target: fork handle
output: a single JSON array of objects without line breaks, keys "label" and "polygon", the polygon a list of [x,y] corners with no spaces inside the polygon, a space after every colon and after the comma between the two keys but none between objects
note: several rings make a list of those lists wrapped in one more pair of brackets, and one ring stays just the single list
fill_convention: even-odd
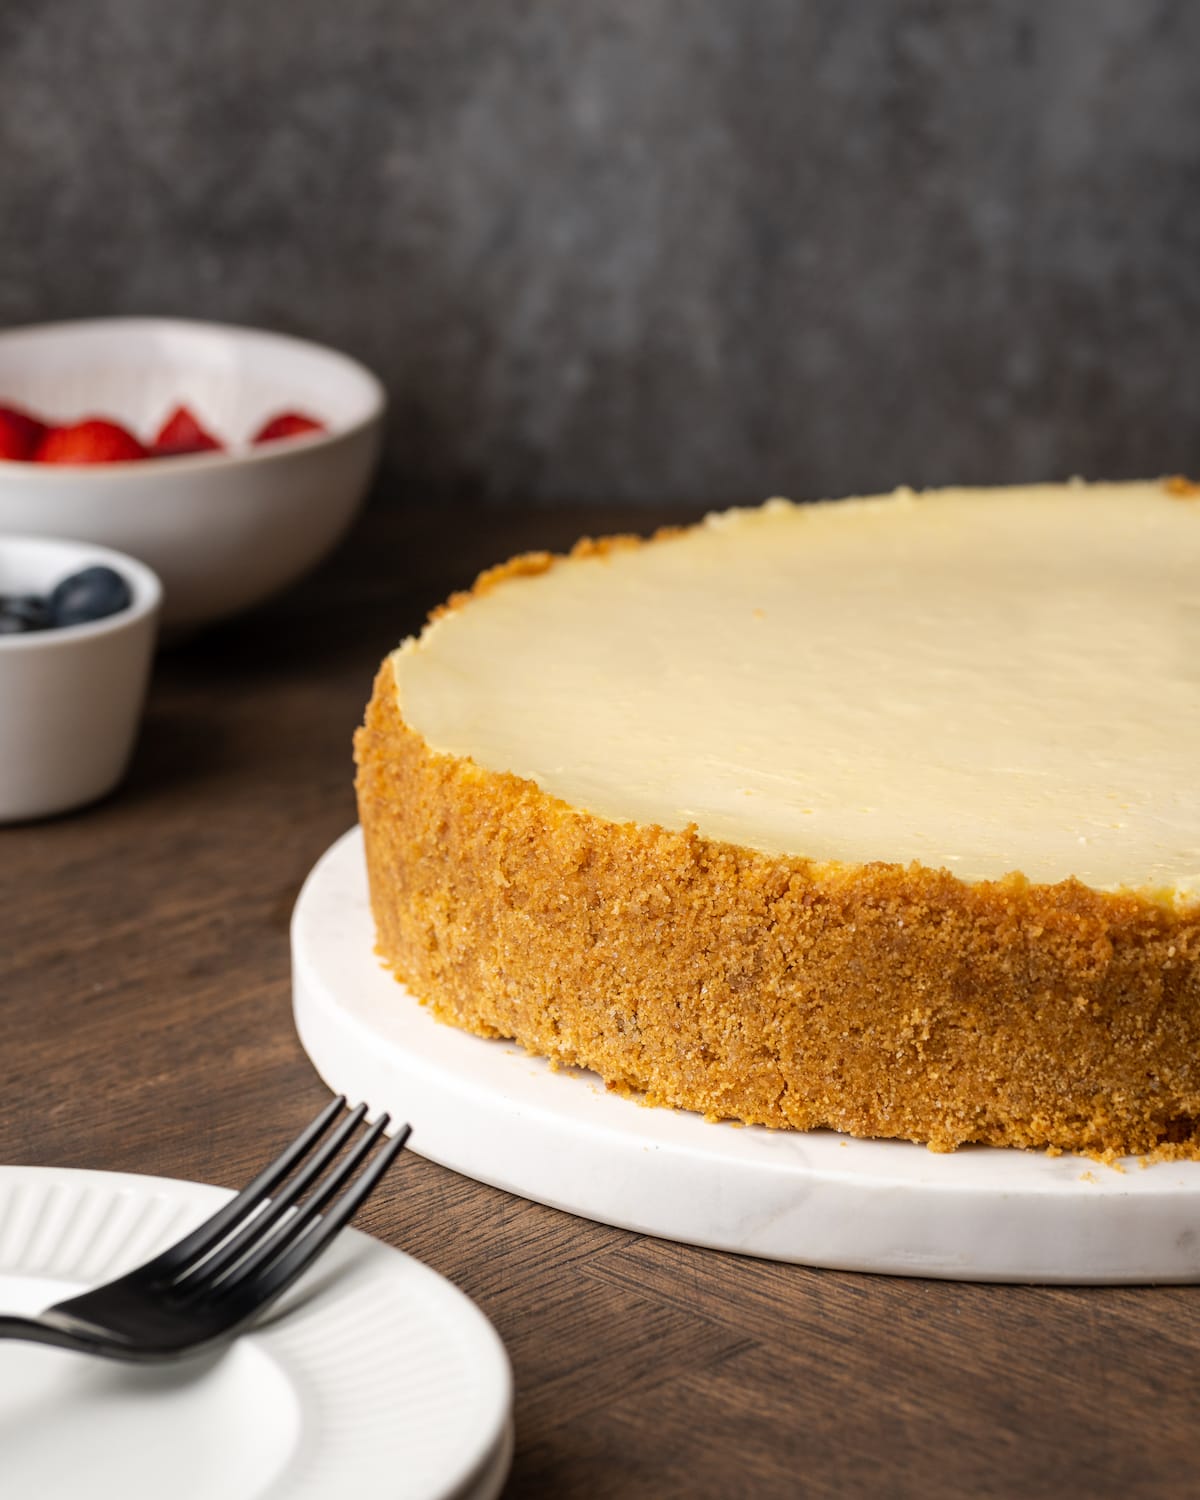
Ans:
[{"label": "fork handle", "polygon": [[90,1336],[85,1324],[76,1328],[60,1327],[47,1320],[8,1314],[0,1314],[0,1339],[13,1339],[55,1346],[78,1352],[110,1352],[102,1348],[101,1340]]}]

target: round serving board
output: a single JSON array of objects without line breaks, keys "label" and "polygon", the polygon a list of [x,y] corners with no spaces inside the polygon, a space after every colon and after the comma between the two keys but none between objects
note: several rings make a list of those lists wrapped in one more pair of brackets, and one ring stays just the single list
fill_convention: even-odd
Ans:
[{"label": "round serving board", "polygon": [[316,864],[297,901],[292,926],[294,1008],[299,1037],[320,1074],[332,1088],[413,1123],[411,1149],[460,1173],[568,1212],[651,1235],[772,1259],[850,1270],[971,1280],[1077,1283],[1200,1282],[1200,1162],[1102,1165],[1077,1157],[977,1147],[940,1155],[906,1142],[856,1140],[830,1132],[795,1133],[707,1122],[695,1114],[647,1107],[611,1092],[591,1073],[552,1067],[512,1043],[479,1038],[438,1023],[376,958],[360,830],[345,834]]}]

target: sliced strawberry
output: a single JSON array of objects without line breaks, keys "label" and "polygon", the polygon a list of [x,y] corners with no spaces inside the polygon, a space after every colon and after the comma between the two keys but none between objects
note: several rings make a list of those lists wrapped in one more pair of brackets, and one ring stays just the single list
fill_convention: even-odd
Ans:
[{"label": "sliced strawberry", "polygon": [[91,418],[69,426],[50,428],[35,453],[38,462],[53,464],[84,465],[131,461],[147,458],[147,450],[126,428],[108,419]]},{"label": "sliced strawberry", "polygon": [[267,420],[252,439],[255,444],[269,442],[317,432],[322,432],[326,430],[324,423],[307,415],[293,411],[285,411]]},{"label": "sliced strawberry", "polygon": [[19,460],[31,460],[47,429],[47,425],[38,418],[16,406],[0,405],[0,459]]},{"label": "sliced strawberry", "polygon": [[152,442],[150,450],[153,456],[172,456],[222,450],[223,445],[204,428],[186,406],[180,405],[169,416]]}]

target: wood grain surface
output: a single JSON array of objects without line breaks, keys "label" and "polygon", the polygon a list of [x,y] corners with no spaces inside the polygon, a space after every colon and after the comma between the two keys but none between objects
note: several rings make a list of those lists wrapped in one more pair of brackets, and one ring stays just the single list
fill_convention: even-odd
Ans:
[{"label": "wood grain surface", "polygon": [[[701,1251],[582,1221],[469,1181],[409,1153],[359,1220],[364,1228],[426,1261],[476,1299],[503,1337],[515,1368],[517,1443],[510,1497],[837,1496],[1200,1496],[1200,1296],[1194,1288],[1062,1289],[982,1286],[832,1273]],[[0,830],[0,1023],[3,1038],[0,1161],[156,1173],[237,1186],[316,1110],[326,1093],[298,1044],[290,1020],[288,922],[297,890],[316,858],[354,819],[350,742],[380,657],[438,601],[486,565],[521,550],[689,517],[614,510],[443,513],[380,504],[319,574],[275,603],[159,656],[140,745],[126,785],[105,803],[69,817]]]}]

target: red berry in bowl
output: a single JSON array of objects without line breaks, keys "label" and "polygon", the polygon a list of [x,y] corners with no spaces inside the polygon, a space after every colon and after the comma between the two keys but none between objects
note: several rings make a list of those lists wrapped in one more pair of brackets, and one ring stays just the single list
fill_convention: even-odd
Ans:
[{"label": "red berry in bowl", "polygon": [[46,424],[31,414],[15,406],[0,405],[0,459],[31,461],[47,430]]},{"label": "red berry in bowl", "polygon": [[326,431],[325,424],[318,420],[293,410],[277,414],[265,422],[255,435],[252,441],[257,444]]},{"label": "red berry in bowl", "polygon": [[150,451],[153,456],[175,456],[222,450],[224,445],[204,428],[187,406],[179,405],[165,421],[151,444]]},{"label": "red berry in bowl", "polygon": [[72,425],[50,428],[35,453],[36,461],[49,464],[84,465],[140,460],[148,457],[147,450],[128,430],[116,422],[99,418],[91,418]]}]

